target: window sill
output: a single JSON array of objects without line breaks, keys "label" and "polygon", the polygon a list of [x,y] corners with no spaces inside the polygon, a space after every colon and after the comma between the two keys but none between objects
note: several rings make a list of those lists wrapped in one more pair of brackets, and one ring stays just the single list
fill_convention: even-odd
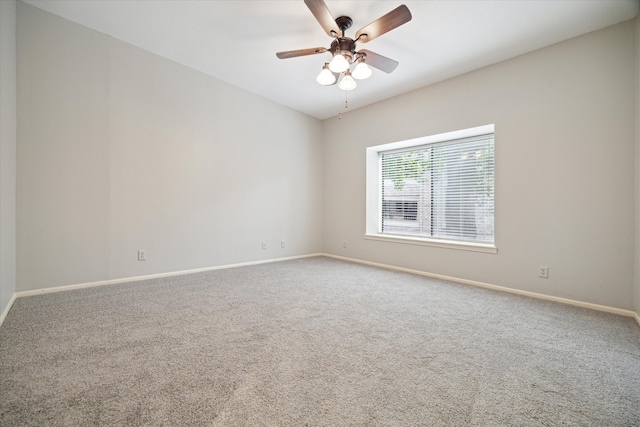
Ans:
[{"label": "window sill", "polygon": [[397,236],[374,234],[365,234],[364,238],[368,240],[386,241],[387,242],[409,244],[444,248],[489,253],[497,253],[497,248],[492,244],[461,242],[446,240],[440,240],[421,238],[414,238],[406,236]]}]

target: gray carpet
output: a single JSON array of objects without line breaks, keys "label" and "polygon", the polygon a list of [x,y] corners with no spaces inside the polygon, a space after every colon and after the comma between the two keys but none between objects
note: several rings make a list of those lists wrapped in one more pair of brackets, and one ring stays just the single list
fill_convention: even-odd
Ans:
[{"label": "gray carpet", "polygon": [[320,257],[29,297],[17,299],[0,330],[0,426],[117,425],[276,426],[640,426],[640,329],[633,319],[594,311]]}]

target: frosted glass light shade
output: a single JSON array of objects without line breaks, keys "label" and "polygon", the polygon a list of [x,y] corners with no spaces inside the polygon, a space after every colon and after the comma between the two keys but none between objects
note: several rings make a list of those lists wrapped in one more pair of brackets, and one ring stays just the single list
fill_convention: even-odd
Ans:
[{"label": "frosted glass light shade", "polygon": [[330,71],[328,66],[326,63],[325,65],[319,74],[316,79],[318,83],[325,86],[334,84],[336,82],[336,78],[334,74]]},{"label": "frosted glass light shade", "polygon": [[341,73],[345,71],[349,68],[349,63],[347,59],[341,54],[336,54],[333,58],[329,64],[329,69],[333,72],[337,73]]},{"label": "frosted glass light shade", "polygon": [[347,71],[345,75],[342,79],[339,84],[339,88],[343,90],[347,91],[355,89],[357,85],[356,81],[352,78],[351,73]]},{"label": "frosted glass light shade", "polygon": [[363,79],[369,78],[372,74],[372,70],[371,69],[368,65],[363,62],[359,62],[358,64],[352,73],[353,78],[362,80]]}]

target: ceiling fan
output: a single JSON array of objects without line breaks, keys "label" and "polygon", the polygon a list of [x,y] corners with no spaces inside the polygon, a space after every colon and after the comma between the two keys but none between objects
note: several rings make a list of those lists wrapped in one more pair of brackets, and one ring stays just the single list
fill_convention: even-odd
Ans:
[{"label": "ceiling fan", "polygon": [[[357,85],[354,79],[366,79],[373,73],[369,66],[376,68],[386,73],[391,73],[398,66],[398,62],[365,49],[356,51],[356,42],[366,43],[410,21],[412,16],[408,8],[404,5],[400,6],[357,31],[354,39],[345,36],[345,31],[350,28],[353,22],[350,17],[342,16],[334,19],[327,6],[323,0],[304,0],[306,5],[328,35],[334,39],[329,48],[320,47],[280,52],[276,54],[278,58],[284,59],[330,52],[333,56],[332,60],[324,65],[316,81],[323,85],[328,86],[336,84],[340,76],[343,76],[338,86],[345,91],[354,89]],[[355,70],[351,71],[350,66],[356,64]]]}]

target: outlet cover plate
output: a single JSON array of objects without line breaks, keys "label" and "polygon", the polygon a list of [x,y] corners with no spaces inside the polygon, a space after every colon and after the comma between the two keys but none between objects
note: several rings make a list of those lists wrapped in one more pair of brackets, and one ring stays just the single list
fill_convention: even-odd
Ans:
[{"label": "outlet cover plate", "polygon": [[548,278],[549,272],[549,268],[546,266],[539,266],[539,277],[542,278]]}]

